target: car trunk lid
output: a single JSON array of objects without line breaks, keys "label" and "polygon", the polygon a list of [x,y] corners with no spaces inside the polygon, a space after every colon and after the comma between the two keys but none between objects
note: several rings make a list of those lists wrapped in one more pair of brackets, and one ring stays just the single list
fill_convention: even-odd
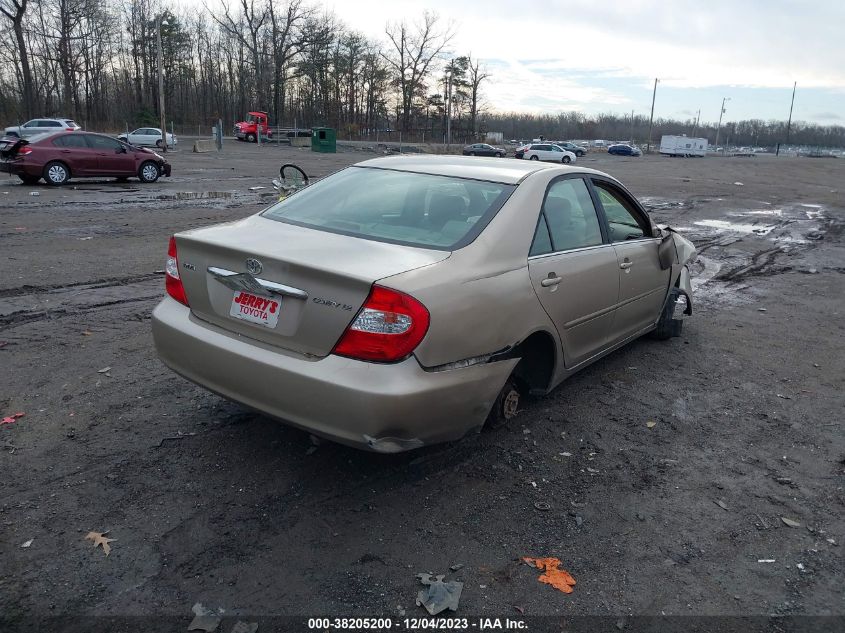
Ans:
[{"label": "car trunk lid", "polygon": [[306,228],[257,216],[252,216],[239,221],[176,235],[179,270],[192,313],[197,317],[229,331],[275,346],[307,355],[321,357],[329,354],[366,299],[374,281],[446,259],[450,252],[397,245]]},{"label": "car trunk lid", "polygon": [[26,145],[30,142],[26,139],[7,136],[0,139],[0,159],[5,160],[11,160],[16,157],[21,147]]}]

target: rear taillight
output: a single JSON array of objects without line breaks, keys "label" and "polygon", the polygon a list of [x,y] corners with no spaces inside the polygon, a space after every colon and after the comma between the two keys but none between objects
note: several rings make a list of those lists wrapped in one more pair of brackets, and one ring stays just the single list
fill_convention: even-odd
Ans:
[{"label": "rear taillight", "polygon": [[68,127],[67,126],[66,131],[71,131],[69,132],[75,131],[75,128]]},{"label": "rear taillight", "polygon": [[24,156],[29,154],[33,151],[31,147],[27,146],[22,146],[18,151],[18,155],[20,156]]},{"label": "rear taillight", "polygon": [[416,348],[428,330],[430,319],[428,310],[419,301],[408,295],[382,286],[373,286],[366,301],[333,350],[334,354],[361,360],[384,362],[394,362],[405,358]]},{"label": "rear taillight", "polygon": [[179,273],[177,253],[175,238],[171,235],[169,243],[165,270],[166,280],[166,290],[169,296],[187,306],[189,305]]}]

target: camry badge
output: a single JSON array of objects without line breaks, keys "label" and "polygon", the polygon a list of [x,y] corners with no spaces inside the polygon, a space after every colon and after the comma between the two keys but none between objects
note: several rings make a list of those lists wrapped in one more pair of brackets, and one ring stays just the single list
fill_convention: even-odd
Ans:
[{"label": "camry badge", "polygon": [[263,269],[262,263],[258,260],[253,258],[248,258],[245,263],[247,272],[252,275],[257,275],[261,273]]}]

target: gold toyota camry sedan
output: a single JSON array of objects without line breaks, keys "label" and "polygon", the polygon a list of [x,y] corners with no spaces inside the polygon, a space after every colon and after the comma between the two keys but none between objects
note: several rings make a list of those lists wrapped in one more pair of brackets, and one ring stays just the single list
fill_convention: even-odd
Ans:
[{"label": "gold toyota camry sedan", "polygon": [[684,314],[693,313],[688,265],[696,255],[693,244],[667,227],[656,226],[636,199],[614,178],[594,170],[535,162],[446,156],[384,157],[359,163],[308,186],[262,212],[242,220],[176,234],[170,241],[166,266],[166,296],[153,312],[153,335],[160,359],[175,372],[214,392],[322,437],[381,452],[395,452],[457,439],[486,425],[502,424],[517,413],[521,395],[547,393],[573,373],[646,333],[663,340],[679,333]]}]

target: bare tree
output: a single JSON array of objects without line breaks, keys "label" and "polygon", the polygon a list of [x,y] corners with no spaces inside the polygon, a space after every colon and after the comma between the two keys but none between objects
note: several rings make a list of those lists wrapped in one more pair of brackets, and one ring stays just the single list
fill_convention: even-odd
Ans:
[{"label": "bare tree", "polygon": [[27,10],[28,0],[0,0],[0,12],[11,21],[17,46],[18,58],[20,66],[23,102],[22,107],[24,117],[29,118],[32,114],[35,103],[32,74],[30,67],[28,52],[24,35],[23,22]]},{"label": "bare tree", "polygon": [[470,108],[471,130],[474,138],[478,136],[478,115],[479,111],[481,84],[491,76],[485,69],[481,68],[479,60],[473,60],[470,54],[467,58],[468,62],[467,67],[468,82],[470,90]]},{"label": "bare tree", "polygon": [[454,32],[448,27],[443,30],[438,29],[439,18],[436,13],[425,11],[421,20],[409,26],[404,20],[396,24],[389,24],[385,31],[391,46],[390,54],[385,55],[385,59],[394,72],[394,80],[400,92],[400,107],[402,118],[402,130],[409,131],[413,101],[415,97],[424,93],[424,82],[438,57],[453,38]]}]

